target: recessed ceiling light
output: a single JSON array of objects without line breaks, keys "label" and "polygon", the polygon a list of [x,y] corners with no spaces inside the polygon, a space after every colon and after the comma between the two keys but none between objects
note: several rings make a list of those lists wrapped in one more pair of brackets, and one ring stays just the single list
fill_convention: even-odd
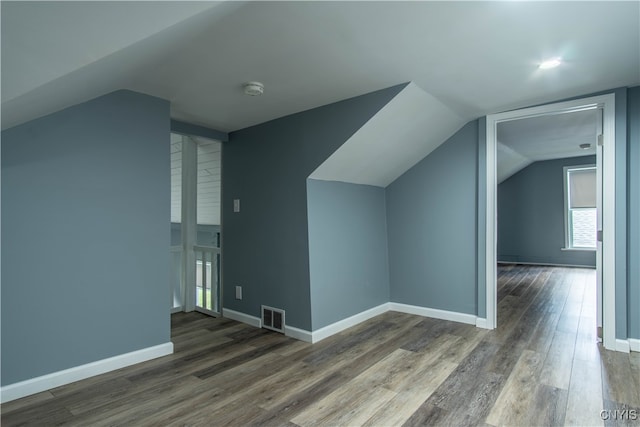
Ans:
[{"label": "recessed ceiling light", "polygon": [[561,58],[557,57],[558,58],[553,58],[545,61],[543,62],[539,65],[539,69],[549,69],[554,68],[560,65],[562,62]]},{"label": "recessed ceiling light", "polygon": [[248,82],[243,85],[245,94],[251,96],[258,96],[263,94],[264,90],[264,85],[260,82],[254,81],[250,81],[252,82]]},{"label": "recessed ceiling light", "polygon": [[579,147],[584,150],[590,149],[591,148],[591,144],[589,143],[582,143],[584,144],[580,144]]}]

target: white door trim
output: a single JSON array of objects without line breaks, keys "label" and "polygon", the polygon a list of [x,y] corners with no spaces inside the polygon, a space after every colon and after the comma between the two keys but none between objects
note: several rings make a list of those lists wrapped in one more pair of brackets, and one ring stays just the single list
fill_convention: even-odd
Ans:
[{"label": "white door trim", "polygon": [[195,310],[196,289],[196,258],[194,247],[197,241],[197,143],[191,137],[182,135],[182,207],[181,215],[182,223],[182,248],[183,252],[182,265],[182,271],[183,306],[185,312],[190,312]]},{"label": "white door trim", "polygon": [[496,141],[496,128],[498,123],[516,119],[572,112],[583,109],[599,107],[603,108],[603,134],[604,138],[603,157],[603,272],[603,299],[602,303],[603,313],[603,344],[606,349],[616,350],[615,321],[615,255],[615,164],[616,152],[615,129],[615,94],[603,95],[488,115],[486,126],[486,230],[486,327],[491,330],[497,326],[496,310],[497,306],[497,218]]}]

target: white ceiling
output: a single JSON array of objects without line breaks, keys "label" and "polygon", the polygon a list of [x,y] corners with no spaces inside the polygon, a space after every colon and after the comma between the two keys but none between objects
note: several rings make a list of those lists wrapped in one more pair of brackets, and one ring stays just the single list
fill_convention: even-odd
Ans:
[{"label": "white ceiling", "polygon": [[[500,183],[530,164],[537,161],[592,155],[596,154],[597,122],[597,109],[542,116],[499,123],[497,127],[497,178]],[[585,150],[578,146],[585,143],[592,144],[590,148]]]},{"label": "white ceiling", "polygon": [[214,6],[220,2],[65,2],[38,1],[6,2],[2,3],[2,60],[7,61],[2,68],[2,102],[13,99],[49,82],[110,55],[190,17]]},{"label": "white ceiling", "polygon": [[[227,132],[401,83],[412,82],[316,171],[319,178],[384,186],[438,146],[463,123],[480,116],[618,87],[640,85],[640,2],[580,1],[556,2],[360,1],[220,2],[154,1],[136,2],[1,2],[2,129],[6,128],[119,89],[128,89],[170,100],[173,118]],[[537,130],[554,128],[553,123],[507,123],[500,133],[499,158],[505,166],[500,171],[503,178],[540,157],[541,141],[553,139],[556,145],[578,145],[575,137],[586,137],[577,123],[563,135],[538,135]],[[242,82],[260,80],[266,85],[264,96],[249,97],[242,94]],[[565,62],[557,69],[541,71],[536,67],[542,60],[561,55]],[[212,216],[203,223],[219,223]]]},{"label": "white ceiling", "polygon": [[[118,89],[127,88],[171,100],[172,117],[226,132],[400,83],[411,81],[465,120],[492,113],[616,87],[640,84],[640,2],[429,2],[49,2],[2,2],[2,128],[8,127]],[[240,85],[247,80],[260,80],[267,86],[263,97],[245,97]],[[542,73],[535,68],[542,59],[560,55],[566,60],[562,67]]]}]

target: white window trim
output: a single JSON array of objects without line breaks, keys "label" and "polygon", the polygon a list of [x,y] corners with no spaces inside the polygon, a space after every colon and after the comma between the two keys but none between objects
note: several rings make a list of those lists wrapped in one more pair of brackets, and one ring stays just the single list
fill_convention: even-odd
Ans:
[{"label": "white window trim", "polygon": [[596,169],[596,164],[584,164],[586,165],[564,166],[563,169],[564,207],[564,220],[565,242],[565,246],[560,250],[565,251],[571,251],[594,252],[598,249],[595,247],[575,247],[571,245],[571,236],[569,210],[569,191],[568,172],[573,170],[592,169]]}]

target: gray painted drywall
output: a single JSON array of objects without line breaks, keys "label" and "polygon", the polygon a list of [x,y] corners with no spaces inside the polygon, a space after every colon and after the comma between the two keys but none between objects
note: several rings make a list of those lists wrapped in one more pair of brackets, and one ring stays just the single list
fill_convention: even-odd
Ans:
[{"label": "gray painted drywall", "polygon": [[338,182],[321,181],[308,179],[307,185],[310,284],[312,327],[315,330],[349,317],[389,301],[389,283],[386,222],[385,190],[379,187]]},{"label": "gray painted drywall", "polygon": [[497,200],[498,229],[497,248],[498,261],[587,266],[595,268],[595,251],[587,251],[561,250],[565,245],[564,182],[564,167],[595,164],[595,155],[535,162],[498,185]]},{"label": "gray painted drywall", "polygon": [[391,301],[475,315],[478,311],[476,306],[477,238],[477,177],[479,129],[479,122],[476,120],[468,123],[442,145],[386,188],[389,253],[390,289]]},{"label": "gray painted drywall", "polygon": [[628,265],[629,270],[628,279],[628,336],[640,340],[640,86],[628,89],[628,190],[629,194],[628,205],[629,232]]},{"label": "gray painted drywall", "polygon": [[171,132],[174,133],[189,136],[198,136],[223,142],[228,141],[228,133],[205,127],[184,122],[173,119],[170,122]]},{"label": "gray painted drywall", "polygon": [[2,132],[2,288],[1,292],[2,348],[2,386],[170,341],[169,291],[169,220],[170,216],[169,133],[169,102],[128,91],[119,91],[6,130]]},{"label": "gray painted drywall", "polygon": [[[311,331],[311,304],[310,299],[306,180],[311,173],[358,129],[397,94],[406,85],[404,84],[281,118],[259,125],[231,133],[228,142],[223,144],[222,166],[223,199],[222,198],[224,307],[254,316],[259,316],[261,303],[286,310],[286,325]],[[243,300],[235,300],[235,285],[243,286]],[[233,199],[240,199],[241,212],[233,213]]]}]

